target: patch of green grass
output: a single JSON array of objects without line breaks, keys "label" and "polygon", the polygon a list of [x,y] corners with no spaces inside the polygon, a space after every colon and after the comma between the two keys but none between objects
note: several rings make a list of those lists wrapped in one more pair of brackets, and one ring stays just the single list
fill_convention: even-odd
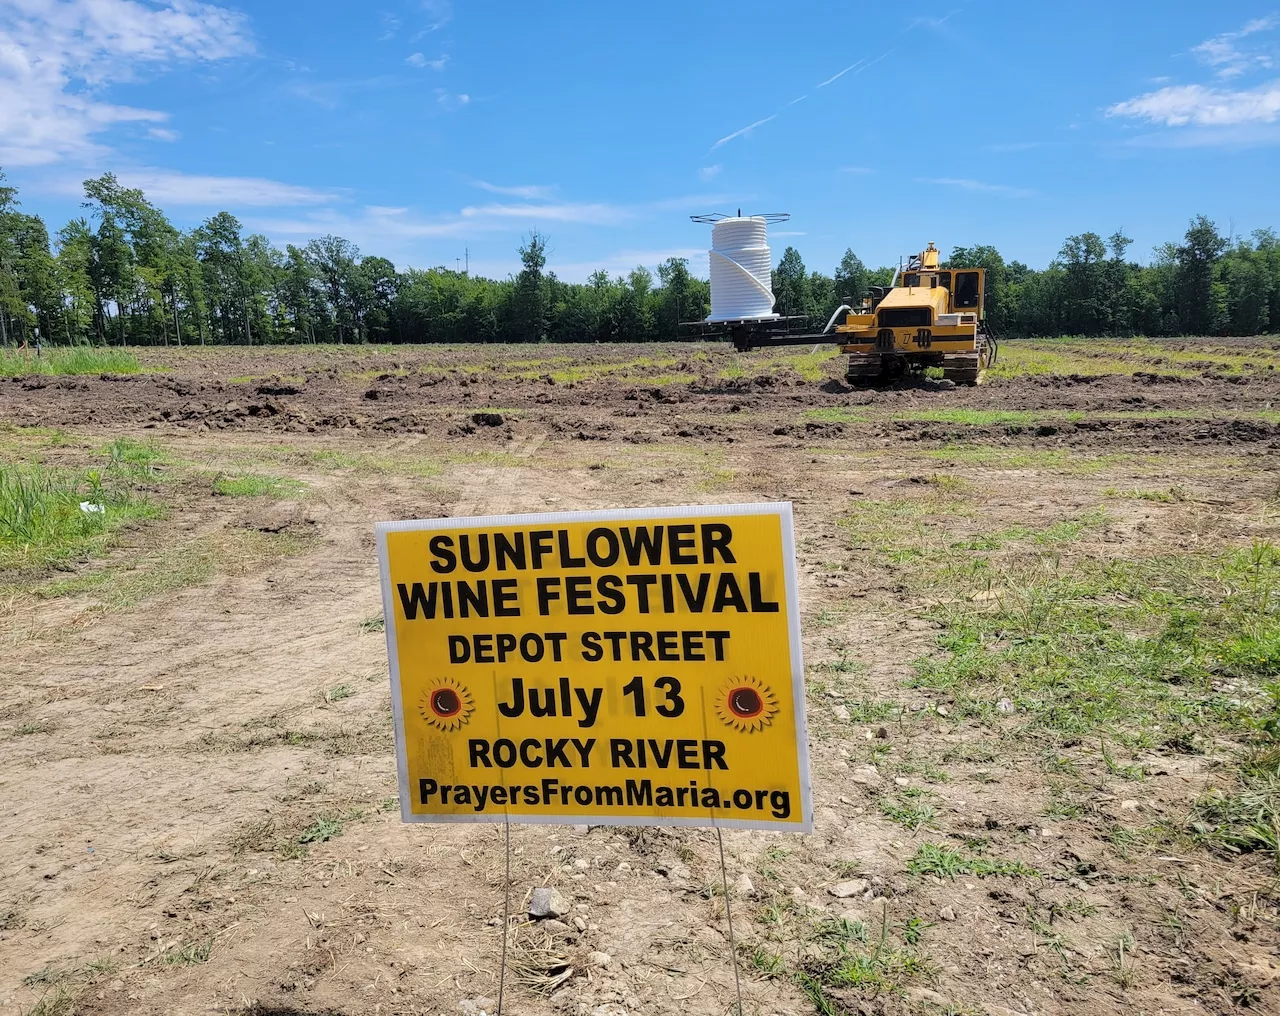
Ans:
[{"label": "patch of green grass", "polygon": [[103,450],[109,460],[109,468],[128,472],[141,477],[152,477],[155,473],[155,467],[166,460],[165,454],[152,442],[143,442],[127,437],[121,437],[110,442]]},{"label": "patch of green grass", "polygon": [[359,630],[363,633],[367,634],[374,633],[381,633],[385,631],[385,617],[380,613],[363,619],[359,623]]},{"label": "patch of green grass", "polygon": [[970,426],[1015,425],[1028,426],[1047,419],[1047,412],[1039,410],[996,410],[959,407],[904,410],[893,414],[893,419],[906,421],[936,423],[949,423]]},{"label": "patch of green grass", "polygon": [[26,465],[0,465],[0,569],[40,569],[68,560],[102,552],[111,544],[113,535],[129,524],[160,515],[159,507],[133,489],[129,478],[116,469],[64,469],[34,462]]},{"label": "patch of green grass", "polygon": [[1164,490],[1147,490],[1143,489],[1121,490],[1114,488],[1107,488],[1103,491],[1103,495],[1110,498],[1123,499],[1136,499],[1162,503],[1172,503],[1185,500],[1185,495],[1181,488],[1175,486]]},{"label": "patch of green grass", "polygon": [[75,1016],[79,1005],[79,997],[62,984],[56,984],[51,992],[46,992],[34,1005],[23,1012],[22,1016]]},{"label": "patch of green grass", "polygon": [[30,375],[81,375],[106,373],[121,374],[135,374],[143,368],[132,351],[112,348],[77,347],[45,347],[38,358],[33,349],[26,353],[0,348],[0,377],[18,377]]},{"label": "patch of green grass", "polygon": [[777,358],[779,362],[794,371],[803,379],[810,382],[818,382],[827,376],[826,366],[828,362],[840,355],[837,346],[824,346],[806,353],[785,353]]},{"label": "patch of green grass", "polygon": [[286,533],[267,533],[246,529],[227,529],[175,546],[159,546],[151,553],[125,564],[90,569],[67,578],[54,581],[36,589],[36,595],[46,599],[64,596],[83,595],[95,597],[104,608],[111,610],[123,609],[163,593],[203,583],[220,574],[243,575],[274,562],[303,552],[312,545],[312,540]]},{"label": "patch of green grass", "polygon": [[198,941],[185,943],[175,949],[169,950],[164,953],[164,962],[169,965],[184,965],[188,966],[202,964],[208,961],[212,953],[213,947],[212,937]]},{"label": "patch of green grass", "polygon": [[297,837],[297,842],[302,845],[325,842],[340,835],[343,830],[345,819],[335,813],[327,813],[321,815]]},{"label": "patch of green grass", "polygon": [[[1139,782],[1147,777],[1143,756],[1152,751],[1213,752],[1242,760],[1225,770],[1223,786],[1199,802],[1191,823],[1194,836],[1215,850],[1275,852],[1278,774],[1272,766],[1255,761],[1280,756],[1280,603],[1280,550],[1259,542],[1250,548],[1211,555],[1173,555],[1132,561],[1083,557],[1070,562],[1032,546],[999,563],[985,560],[981,568],[941,559],[927,573],[910,577],[949,596],[931,613],[944,627],[937,640],[944,653],[917,660],[914,684],[952,695],[957,715],[1001,725],[1012,737],[1036,743],[1053,758],[1071,757],[1050,771],[1071,775],[1090,766],[1112,778]],[[1000,589],[1000,596],[977,603],[963,594],[976,586],[980,590]],[[1057,817],[1072,817],[1076,806],[1066,798],[1050,808]],[[998,713],[994,703],[1006,697],[1017,704],[1014,713]],[[1122,830],[1117,847],[1144,845]],[[1076,536],[1075,527],[1065,527],[1054,539]]]},{"label": "patch of green grass", "polygon": [[933,927],[933,924],[918,916],[912,916],[905,922],[901,932],[903,940],[909,945],[917,945],[928,928]]},{"label": "patch of green grass", "polygon": [[1050,338],[1001,342],[999,361],[989,371],[991,377],[1013,377],[1040,374],[1099,376],[1116,374],[1129,375],[1142,371],[1182,377],[1197,376],[1208,368],[1224,374],[1266,370],[1268,365],[1280,367],[1280,356],[1275,348],[1224,344],[1211,339],[1160,339],[1138,338],[1114,340],[1065,336]]},{"label": "patch of green grass", "polygon": [[913,874],[929,874],[954,880],[958,875],[969,875],[977,877],[1002,876],[1024,876],[1039,877],[1039,872],[1021,862],[987,858],[979,856],[967,855],[956,849],[927,841],[919,847],[916,853],[907,863],[907,870]]},{"label": "patch of green grass", "polygon": [[1274,703],[1271,713],[1262,723],[1263,745],[1242,759],[1233,787],[1213,789],[1197,801],[1188,820],[1188,829],[1194,839],[1209,848],[1224,854],[1241,854],[1256,851],[1270,854],[1277,871],[1280,872],[1280,729],[1280,684],[1273,684],[1267,689]]},{"label": "patch of green grass", "polygon": [[784,972],[786,968],[786,962],[780,955],[757,946],[746,954],[748,964],[756,971],[765,976],[776,976]]},{"label": "patch of green grass", "polygon": [[882,814],[910,831],[915,832],[926,826],[935,826],[936,811],[931,802],[937,797],[933,793],[917,788],[905,788],[892,798],[884,797],[879,801]]},{"label": "patch of green grass", "polygon": [[290,478],[271,476],[249,473],[221,474],[214,479],[212,486],[213,492],[218,495],[234,497],[271,497],[284,499],[297,497],[305,488],[304,484]]},{"label": "patch of green grass", "polygon": [[[806,961],[796,977],[796,983],[813,1000],[821,999],[829,1004],[832,1000],[826,996],[826,989],[861,989],[875,994],[898,991],[906,984],[930,973],[928,962],[913,948],[919,939],[919,927],[909,928],[902,944],[891,941],[886,914],[876,940],[869,940],[866,927],[861,922],[826,919],[819,923],[812,936],[813,948],[816,954]],[[830,1011],[838,1013],[846,1011],[843,1006]]]},{"label": "patch of green grass", "polygon": [[343,700],[351,697],[355,694],[353,689],[350,684],[343,683],[335,686],[327,691],[324,696],[326,701],[331,703]]}]

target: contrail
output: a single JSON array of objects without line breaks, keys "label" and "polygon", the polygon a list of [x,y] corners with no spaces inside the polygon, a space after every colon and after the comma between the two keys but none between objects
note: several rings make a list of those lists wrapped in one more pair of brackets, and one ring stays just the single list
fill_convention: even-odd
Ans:
[{"label": "contrail", "polygon": [[821,88],[832,83],[838,79],[866,62],[865,59],[856,62],[840,71],[831,77],[820,83],[815,87]]},{"label": "contrail", "polygon": [[713,151],[728,142],[740,136],[748,133],[754,129],[776,118],[779,114],[774,114],[770,116],[756,121],[720,139],[712,146],[711,150]]},{"label": "contrail", "polygon": [[[808,97],[807,93],[786,104],[779,112],[754,122],[721,138],[712,145],[710,151],[714,151],[730,141],[749,133],[755,129],[777,118],[782,111],[803,101]],[[859,73],[879,62],[895,51],[891,49],[871,61],[861,60],[845,68],[815,87],[819,88],[824,87],[852,71]]]}]

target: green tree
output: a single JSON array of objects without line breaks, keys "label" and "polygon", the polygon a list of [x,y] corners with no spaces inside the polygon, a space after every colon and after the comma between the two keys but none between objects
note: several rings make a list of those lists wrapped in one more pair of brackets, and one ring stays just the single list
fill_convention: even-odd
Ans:
[{"label": "green tree", "polygon": [[1218,334],[1226,322],[1226,288],[1216,277],[1217,261],[1228,245],[1228,240],[1219,234],[1214,223],[1202,214],[1192,220],[1186,232],[1183,244],[1177,248],[1177,284],[1176,313],[1181,326],[1188,334],[1201,335]]},{"label": "green tree", "polygon": [[245,248],[239,220],[225,210],[209,218],[195,230],[194,237],[207,297],[210,331],[226,342],[242,341],[250,345],[253,341],[248,281],[246,277]]},{"label": "green tree", "polygon": [[661,338],[677,338],[679,334],[679,323],[683,321],[695,321],[704,318],[707,312],[688,268],[688,259],[671,256],[657,267],[661,287],[656,325],[658,334]]},{"label": "green tree", "polygon": [[851,248],[847,248],[834,274],[835,295],[840,301],[849,303],[856,308],[867,292],[869,285],[868,273],[863,263]]},{"label": "green tree", "polygon": [[518,249],[523,268],[516,279],[513,309],[514,318],[512,331],[517,342],[539,342],[545,339],[548,327],[546,297],[543,270],[546,264],[548,250],[546,237],[534,229]]},{"label": "green tree", "polygon": [[18,221],[16,271],[21,297],[45,341],[50,341],[62,324],[63,298],[47,229],[42,219],[37,216],[21,216]]},{"label": "green tree", "polygon": [[789,245],[784,251],[777,268],[772,274],[772,287],[775,299],[774,311],[785,316],[801,315],[809,313],[809,301],[808,280],[804,263],[798,251]]},{"label": "green tree", "polygon": [[347,334],[355,334],[356,326],[355,315],[358,301],[354,292],[355,277],[359,251],[355,245],[341,237],[327,235],[307,243],[306,252],[328,304],[328,316],[332,320],[338,343],[343,343]]},{"label": "green tree", "polygon": [[1006,265],[1000,252],[992,245],[976,245],[972,247],[954,247],[943,267],[952,268],[983,268],[985,272],[985,314],[988,325],[998,336],[1004,334],[1008,322],[1009,312],[1007,293]]},{"label": "green tree", "polygon": [[21,295],[17,272],[19,224],[21,217],[17,210],[18,204],[16,188],[5,185],[5,174],[0,170],[0,345],[7,346],[11,340],[17,341],[16,329],[20,326],[24,328],[30,315]]}]

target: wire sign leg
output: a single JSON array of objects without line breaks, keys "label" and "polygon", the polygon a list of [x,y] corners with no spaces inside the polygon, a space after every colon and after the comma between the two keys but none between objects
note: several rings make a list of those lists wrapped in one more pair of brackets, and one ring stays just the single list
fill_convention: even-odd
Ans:
[{"label": "wire sign leg", "polygon": [[509,819],[504,824],[505,861],[503,913],[501,928],[502,940],[497,1007],[496,1016],[502,1016],[503,1008],[509,927],[509,910],[510,902],[511,868],[510,824]]},{"label": "wire sign leg", "polygon": [[738,960],[730,906],[730,888],[728,883],[721,829],[717,825],[716,830],[727,920],[728,926],[728,934],[734,973],[738,1016],[744,1016],[743,1004]]}]

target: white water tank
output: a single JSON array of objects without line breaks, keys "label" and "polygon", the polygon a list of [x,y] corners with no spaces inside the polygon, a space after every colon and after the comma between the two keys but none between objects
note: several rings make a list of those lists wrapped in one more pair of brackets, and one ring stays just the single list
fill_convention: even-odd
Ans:
[{"label": "white water tank", "polygon": [[767,222],[764,216],[739,216],[721,219],[713,224],[710,258],[711,311],[708,320],[715,321],[773,318],[780,316],[773,313],[774,297],[771,288],[771,254],[767,239]]}]

